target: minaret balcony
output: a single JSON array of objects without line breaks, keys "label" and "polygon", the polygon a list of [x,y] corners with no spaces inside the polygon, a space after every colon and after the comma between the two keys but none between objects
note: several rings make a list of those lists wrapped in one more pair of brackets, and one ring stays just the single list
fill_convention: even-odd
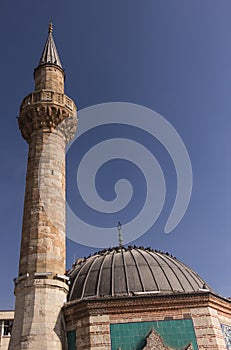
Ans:
[{"label": "minaret balcony", "polygon": [[25,97],[20,107],[20,115],[18,119],[19,127],[23,137],[30,143],[32,133],[42,129],[50,132],[51,131],[57,129],[58,125],[65,136],[66,142],[68,142],[74,137],[77,126],[77,113],[75,104],[67,95],[51,90],[44,89],[39,91],[35,91]]},{"label": "minaret balcony", "polygon": [[43,103],[45,102],[53,104],[57,104],[57,105],[66,107],[67,108],[71,111],[75,111],[75,105],[73,101],[67,96],[65,94],[54,92],[56,91],[48,90],[40,90],[42,91],[37,91],[33,92],[25,97],[20,107],[21,112],[24,108],[25,108],[31,105]]}]

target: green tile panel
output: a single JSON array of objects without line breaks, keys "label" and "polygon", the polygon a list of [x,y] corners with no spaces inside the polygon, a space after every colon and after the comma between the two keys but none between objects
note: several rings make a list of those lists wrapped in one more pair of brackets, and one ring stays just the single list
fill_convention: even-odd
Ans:
[{"label": "green tile panel", "polygon": [[181,320],[168,320],[148,322],[136,322],[132,323],[112,324],[110,325],[111,339],[111,350],[118,350],[119,348],[122,350],[141,350],[146,344],[146,338],[149,334],[153,327],[156,331],[162,338],[165,344],[177,350],[182,350],[191,342],[193,345],[194,350],[198,350],[198,348],[194,330],[193,323],[191,319],[185,319]]},{"label": "green tile panel", "polygon": [[68,346],[68,350],[76,350],[76,331],[74,330],[72,331],[67,332],[67,338]]}]

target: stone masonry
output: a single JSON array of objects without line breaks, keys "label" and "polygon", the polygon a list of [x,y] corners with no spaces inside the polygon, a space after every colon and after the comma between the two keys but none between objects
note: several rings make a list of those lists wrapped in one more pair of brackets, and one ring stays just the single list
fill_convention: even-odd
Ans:
[{"label": "stone masonry", "polygon": [[[199,292],[195,293],[168,295],[164,295],[140,297],[127,297],[92,300],[73,301],[65,304],[65,315],[67,331],[76,330],[76,350],[92,349],[97,350],[111,350],[110,335],[110,324],[154,321],[191,319],[193,323],[198,347],[199,350],[227,350],[221,328],[221,323],[231,326],[231,305],[230,300],[220,297],[210,292]],[[147,346],[152,346],[151,342],[159,340],[152,334],[151,338],[147,339]],[[187,349],[192,349],[192,345],[188,344]]]},{"label": "stone masonry", "polygon": [[[53,349],[60,350],[66,348],[66,341],[63,318],[61,310],[68,291],[65,274],[65,151],[66,143],[72,139],[77,128],[76,109],[74,102],[64,94],[64,72],[61,66],[53,62],[50,56],[48,62],[44,61],[34,71],[35,85],[35,91],[26,97],[23,101],[20,108],[19,125],[23,138],[28,142],[29,146],[23,221],[19,270],[19,274],[15,282],[16,307],[14,324],[9,349],[14,350],[29,349],[38,350]],[[52,36],[52,27],[50,26],[48,38],[46,45],[47,53],[52,52],[57,55]]]}]

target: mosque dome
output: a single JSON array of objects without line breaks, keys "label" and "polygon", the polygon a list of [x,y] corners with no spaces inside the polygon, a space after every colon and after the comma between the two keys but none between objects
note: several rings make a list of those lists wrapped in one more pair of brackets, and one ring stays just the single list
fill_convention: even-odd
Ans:
[{"label": "mosque dome", "polygon": [[68,273],[70,280],[70,290],[68,300],[70,301],[74,300],[105,298],[150,294],[188,293],[197,292],[200,290],[211,290],[202,278],[190,268],[169,254],[154,250],[141,247],[135,247],[121,248],[117,247],[103,250],[87,258],[79,259]]}]

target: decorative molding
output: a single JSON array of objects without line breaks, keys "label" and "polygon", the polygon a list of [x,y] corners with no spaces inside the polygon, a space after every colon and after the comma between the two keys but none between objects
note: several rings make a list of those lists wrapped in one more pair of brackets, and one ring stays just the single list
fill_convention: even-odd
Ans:
[{"label": "decorative molding", "polygon": [[37,104],[43,102],[48,102],[54,104],[61,105],[59,106],[64,106],[70,110],[71,111],[75,111],[76,109],[75,103],[70,99],[67,95],[50,90],[42,90],[40,91],[36,91],[31,93],[24,98],[22,102],[20,107],[20,111],[31,105]]},{"label": "decorative molding", "polygon": [[149,296],[141,296],[108,298],[104,298],[77,300],[65,303],[65,313],[68,320],[71,316],[75,319],[81,319],[86,312],[90,315],[106,314],[111,315],[116,315],[120,309],[120,315],[135,313],[143,315],[143,316],[160,312],[166,316],[171,316],[171,312],[180,311],[183,307],[185,313],[187,312],[189,316],[194,308],[196,309],[202,307],[211,307],[220,312],[231,314],[231,301],[209,292],[199,292],[197,293],[184,293]]},{"label": "decorative molding", "polygon": [[31,136],[32,134],[40,130],[45,130],[51,132],[55,130],[59,130],[63,134],[65,138],[67,143],[74,137],[77,127],[76,110],[71,111],[70,109],[62,105],[45,104],[40,102],[39,104],[29,104],[26,108],[22,108],[18,120],[19,127],[21,131],[23,138],[30,144]]},{"label": "decorative molding", "polygon": [[174,350],[174,349],[170,347],[165,344],[162,338],[156,331],[153,327],[149,334],[146,338],[146,346],[141,350]]},{"label": "decorative molding", "polygon": [[[146,338],[146,342],[147,342],[145,346],[142,350],[174,350],[174,348],[167,346],[162,338],[153,327],[149,334]],[[185,347],[184,350],[194,350],[192,343],[191,343]]]}]

